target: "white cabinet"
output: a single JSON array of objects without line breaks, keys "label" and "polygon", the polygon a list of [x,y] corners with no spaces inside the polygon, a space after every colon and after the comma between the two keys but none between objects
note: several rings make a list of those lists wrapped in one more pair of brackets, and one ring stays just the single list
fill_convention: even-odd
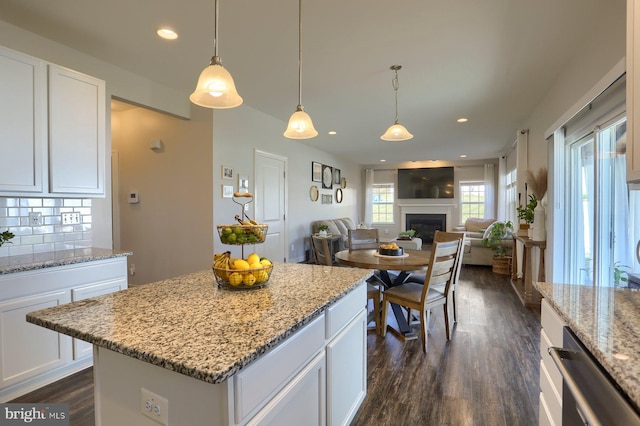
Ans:
[{"label": "white cabinet", "polygon": [[104,186],[106,158],[105,131],[105,85],[104,81],[42,61],[38,59],[0,46],[0,150],[0,157],[4,160],[0,175],[0,196],[30,196],[73,197],[104,196]]},{"label": "white cabinet", "polygon": [[627,98],[626,102],[627,106],[627,142],[626,146],[627,170],[627,178],[628,182],[640,182],[640,0],[627,0],[627,31],[626,64],[627,78],[626,82]]},{"label": "white cabinet", "polygon": [[61,366],[68,362],[71,358],[69,337],[26,322],[25,318],[27,313],[37,310],[48,308],[69,302],[69,293],[65,291],[57,291],[49,293],[24,297],[7,301],[0,302],[0,358],[2,362],[0,366],[0,388],[5,388]]},{"label": "white cabinet", "polygon": [[46,66],[43,61],[0,47],[0,109],[0,156],[2,163],[0,170],[0,192],[32,194],[42,193],[44,186],[44,172],[46,165],[47,119]]},{"label": "white cabinet", "polygon": [[562,377],[560,373],[548,352],[548,348],[552,346],[559,347],[563,347],[563,332],[564,322],[544,298],[541,303],[541,324],[540,353],[541,357],[540,372],[540,388],[539,421],[539,425],[555,425],[560,426],[562,423],[562,394],[563,386]]},{"label": "white cabinet", "polygon": [[70,337],[27,322],[26,315],[30,312],[51,307],[83,298],[120,290],[127,287],[126,257],[114,258],[10,274],[0,275],[0,402],[5,402],[91,365],[92,359],[85,356],[87,348],[78,341],[75,345]]}]

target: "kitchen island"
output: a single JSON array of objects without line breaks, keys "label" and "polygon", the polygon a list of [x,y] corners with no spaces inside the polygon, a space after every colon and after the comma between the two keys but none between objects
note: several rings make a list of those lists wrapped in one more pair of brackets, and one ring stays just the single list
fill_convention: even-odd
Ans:
[{"label": "kitchen island", "polygon": [[241,291],[217,289],[211,269],[28,314],[27,321],[93,343],[96,404],[96,424],[156,424],[151,419],[174,425],[195,424],[264,424],[275,420],[303,424],[348,424],[361,403],[366,391],[366,280],[373,271],[323,266],[275,263],[269,283],[265,288]]},{"label": "kitchen island", "polygon": [[540,378],[542,391],[540,401],[540,424],[544,424],[543,419],[548,418],[555,422],[562,417],[562,377],[547,352],[549,346],[563,347],[562,330],[563,325],[569,327],[622,391],[636,411],[640,406],[640,291],[633,289],[547,283],[538,281],[535,285],[543,298],[542,312],[541,355],[542,360]]}]

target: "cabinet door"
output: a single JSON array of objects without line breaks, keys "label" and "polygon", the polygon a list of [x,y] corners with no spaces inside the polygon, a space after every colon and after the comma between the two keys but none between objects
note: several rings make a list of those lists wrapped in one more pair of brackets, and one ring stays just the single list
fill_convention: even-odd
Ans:
[{"label": "cabinet door", "polygon": [[[127,280],[125,278],[120,280],[115,280],[81,287],[72,289],[71,292],[72,301],[76,301],[98,296],[116,292],[127,288]],[[87,342],[73,338],[73,359],[76,360],[85,358],[93,355],[93,345]]]},{"label": "cabinet door", "polygon": [[358,409],[366,394],[366,382],[367,378],[366,367],[366,333],[367,329],[366,312],[364,308],[357,317],[328,344],[326,349],[327,357],[327,425],[340,425],[349,424]]},{"label": "cabinet door", "polygon": [[86,194],[104,196],[105,156],[105,88],[104,81],[54,65],[49,65],[49,158],[50,192],[56,194]]},{"label": "cabinet door", "polygon": [[70,360],[70,338],[58,333],[27,322],[26,313],[55,306],[69,302],[69,292],[64,290],[40,295],[26,297],[7,301],[0,303],[0,389],[63,365]]},{"label": "cabinet door", "polygon": [[626,146],[627,178],[628,182],[640,182],[640,128],[640,78],[640,4],[635,0],[627,0],[627,31],[626,64],[627,78],[626,82],[627,98],[626,102],[627,106],[627,141]]},{"label": "cabinet door", "polygon": [[44,190],[44,172],[46,153],[46,76],[44,63],[38,59],[0,47],[0,158],[2,162],[0,169],[0,195],[38,194]]},{"label": "cabinet door", "polygon": [[325,353],[320,353],[267,404],[247,425],[325,425]]}]

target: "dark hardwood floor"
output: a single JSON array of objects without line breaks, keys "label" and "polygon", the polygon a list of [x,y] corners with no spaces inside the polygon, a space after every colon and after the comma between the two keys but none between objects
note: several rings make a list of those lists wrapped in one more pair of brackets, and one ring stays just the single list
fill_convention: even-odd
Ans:
[{"label": "dark hardwood floor", "polygon": [[[368,394],[351,425],[520,425],[538,425],[539,341],[540,319],[539,312],[524,308],[511,288],[507,276],[493,274],[488,267],[465,266],[462,270],[460,283],[458,287],[459,321],[449,342],[445,338],[443,317],[441,309],[433,311],[429,339],[429,351],[426,355],[422,353],[419,341],[402,342],[391,333],[382,338],[369,331],[368,338]],[[70,404],[71,425],[93,425],[93,383],[92,370],[88,369],[19,398],[11,402],[65,402]]]}]

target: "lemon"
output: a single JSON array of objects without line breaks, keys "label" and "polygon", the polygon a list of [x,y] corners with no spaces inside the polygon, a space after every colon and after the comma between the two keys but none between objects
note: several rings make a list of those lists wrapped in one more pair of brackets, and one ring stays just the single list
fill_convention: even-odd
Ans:
[{"label": "lemon", "polygon": [[237,286],[241,284],[243,281],[243,275],[237,272],[234,272],[229,275],[229,283],[233,286]]},{"label": "lemon", "polygon": [[256,277],[251,273],[247,273],[243,276],[242,281],[245,285],[251,286],[256,283]]},{"label": "lemon", "polygon": [[259,263],[260,261],[260,257],[255,253],[251,253],[247,258],[247,262],[250,264]]},{"label": "lemon", "polygon": [[253,275],[255,278],[255,282],[258,283],[262,283],[267,281],[269,277],[267,270],[263,269],[264,270],[255,271],[254,270]]},{"label": "lemon", "polygon": [[267,260],[269,259],[263,258],[260,262],[263,266],[267,266],[272,265],[271,261]]},{"label": "lemon", "polygon": [[246,270],[250,269],[250,266],[248,262],[242,259],[237,259],[233,264],[233,269],[238,270]]}]

